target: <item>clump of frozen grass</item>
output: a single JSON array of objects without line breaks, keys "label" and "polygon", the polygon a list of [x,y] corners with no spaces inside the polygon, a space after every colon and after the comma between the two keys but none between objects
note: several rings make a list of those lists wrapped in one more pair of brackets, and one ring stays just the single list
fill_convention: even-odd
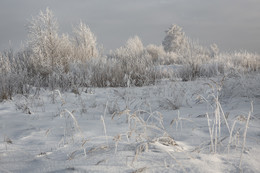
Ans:
[{"label": "clump of frozen grass", "polygon": [[[82,133],[80,128],[78,124],[78,120],[77,122],[76,118],[73,113],[75,111],[72,111],[72,112],[68,110],[65,108],[61,111],[60,116],[60,117],[64,117],[67,113],[69,116],[67,117],[71,117],[73,121],[75,126],[78,130],[78,131]],[[57,92],[61,102],[61,106],[64,106],[66,102],[65,101],[62,96],[59,90],[55,90],[55,92]]]},{"label": "clump of frozen grass", "polygon": [[[86,157],[86,150],[85,145],[87,141],[84,137],[83,133],[79,125],[76,117],[74,114],[75,111],[70,111],[64,106],[66,106],[66,102],[63,97],[59,90],[55,90],[53,94],[51,95],[55,95],[55,93],[57,93],[61,103],[61,110],[59,114],[61,118],[64,118],[65,122],[64,132],[63,137],[61,140],[62,143],[63,141],[63,145],[64,145],[70,142],[71,139],[74,144],[74,138],[77,132],[78,134],[79,132],[80,139],[80,143],[81,143],[80,147],[83,151],[83,152]],[[70,160],[74,158],[77,153],[78,150],[75,151],[68,155],[68,159]]]},{"label": "clump of frozen grass", "polygon": [[[207,85],[210,86],[213,91],[211,95],[214,99],[213,99],[215,103],[212,107],[214,109],[213,116],[214,114],[213,119],[210,118],[209,113],[206,113],[206,116],[208,124],[210,139],[210,151],[214,153],[219,153],[220,151],[220,145],[224,140],[228,138],[227,148],[228,154],[229,155],[232,142],[235,141],[236,145],[238,145],[239,136],[240,136],[239,130],[235,131],[235,127],[237,123],[237,121],[242,121],[246,122],[245,125],[243,136],[243,142],[239,162],[239,168],[241,172],[242,170],[242,157],[245,150],[245,149],[247,130],[249,126],[249,122],[251,115],[253,111],[253,103],[251,103],[251,109],[248,114],[247,118],[242,117],[244,118],[239,117],[235,119],[232,125],[231,130],[227,119],[228,117],[224,112],[220,103],[219,98],[219,94],[222,88],[224,82],[224,78],[218,83],[212,80],[213,84],[208,83]],[[222,126],[222,122],[224,121],[229,134],[228,136],[222,136],[221,131],[223,127]]]},{"label": "clump of frozen grass", "polygon": [[245,122],[244,132],[242,138],[243,136],[243,142],[241,147],[241,151],[239,159],[239,163],[238,168],[239,168],[241,172],[243,172],[242,165],[242,160],[243,154],[245,151],[246,141],[247,131],[249,127],[249,123],[251,116],[253,112],[253,102],[251,102],[251,108],[248,114],[247,118],[243,116],[238,116],[233,123],[230,134],[229,139],[228,145],[227,147],[228,153],[228,157],[230,153],[230,148],[233,142],[234,142],[236,147],[239,145],[240,129],[240,128],[236,131],[235,132],[235,127],[238,121]]},{"label": "clump of frozen grass", "polygon": [[23,113],[33,115],[37,115],[38,112],[45,112],[46,107],[44,100],[44,99],[39,96],[40,89],[32,88],[29,94],[25,96],[26,95],[17,94],[19,95],[14,96],[14,99],[15,105],[17,109],[22,111]]},{"label": "clump of frozen grass", "polygon": [[162,87],[158,87],[156,91],[159,97],[161,97],[161,99],[159,101],[159,107],[168,110],[176,110],[185,105],[186,103],[188,106],[188,101],[187,97],[188,91],[187,87],[183,84],[179,82],[173,82],[169,83],[166,83],[168,84]]},{"label": "clump of frozen grass", "polygon": [[[213,112],[213,120],[211,119],[210,118],[208,113],[206,113],[206,116],[208,124],[210,139],[211,148],[211,152],[216,153],[218,152],[218,146],[220,142],[226,138],[221,139],[221,131],[222,121],[224,121],[226,126],[229,133],[230,134],[231,133],[229,125],[227,119],[227,117],[223,110],[219,100],[219,92],[221,91],[224,79],[224,77],[220,82],[216,82],[212,80],[212,83],[205,83],[210,87],[211,91],[211,94],[210,92],[209,97],[213,98],[214,105],[211,105],[214,111]],[[212,125],[211,122],[211,121],[213,121]]]},{"label": "clump of frozen grass", "polygon": [[149,151],[149,146],[154,145],[154,146],[161,145],[173,147],[180,152],[181,148],[174,140],[166,131],[163,124],[163,117],[161,113],[159,112],[148,112],[143,110],[139,110],[134,112],[132,112],[128,109],[121,112],[117,113],[112,116],[112,119],[116,119],[118,117],[126,116],[128,127],[128,131],[119,135],[117,135],[114,139],[116,142],[116,146],[117,148],[119,142],[121,141],[123,136],[126,136],[127,141],[129,142],[133,141],[135,146],[135,153],[134,157],[132,161],[132,164],[137,161],[140,154],[144,153]]}]

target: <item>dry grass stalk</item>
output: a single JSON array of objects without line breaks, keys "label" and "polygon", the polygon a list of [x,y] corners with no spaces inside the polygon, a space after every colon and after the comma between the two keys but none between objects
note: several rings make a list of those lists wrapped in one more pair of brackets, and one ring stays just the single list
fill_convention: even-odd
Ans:
[{"label": "dry grass stalk", "polygon": [[242,159],[243,153],[245,149],[246,140],[247,130],[249,125],[249,121],[252,113],[253,111],[253,102],[251,102],[251,110],[249,112],[245,128],[243,136],[243,143],[241,152],[240,159],[239,168],[241,172],[242,170]]}]

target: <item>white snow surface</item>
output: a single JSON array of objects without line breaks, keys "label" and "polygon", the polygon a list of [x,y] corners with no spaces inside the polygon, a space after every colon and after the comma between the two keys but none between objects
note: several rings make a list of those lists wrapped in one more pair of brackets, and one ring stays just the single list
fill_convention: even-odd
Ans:
[{"label": "white snow surface", "polygon": [[[200,79],[195,81],[184,82],[178,81],[164,81],[153,86],[122,88],[80,88],[78,93],[54,91],[54,104],[52,99],[53,95],[51,91],[40,89],[32,91],[29,96],[16,95],[13,99],[0,103],[0,172],[124,172],[218,172],[260,172],[260,97],[246,97],[242,95],[231,96],[225,92],[220,92],[219,99],[230,130],[234,124],[231,135],[225,122],[224,116],[220,114],[220,122],[217,140],[216,151],[212,151],[212,146],[208,123],[214,131],[215,109],[216,100],[209,96],[217,91],[209,86],[215,83],[207,79]],[[251,103],[254,107],[249,121],[244,149],[243,144],[244,133],[248,116],[251,109]],[[239,168],[242,150],[242,158],[241,167]],[[206,112],[210,116],[207,120]],[[212,143],[215,144],[215,136]]]}]

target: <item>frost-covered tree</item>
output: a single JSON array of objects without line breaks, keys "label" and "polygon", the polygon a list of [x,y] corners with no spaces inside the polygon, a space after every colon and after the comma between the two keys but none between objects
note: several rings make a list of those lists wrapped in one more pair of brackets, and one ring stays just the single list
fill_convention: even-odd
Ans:
[{"label": "frost-covered tree", "polygon": [[92,58],[98,57],[98,52],[96,39],[95,35],[91,32],[90,28],[83,23],[81,21],[80,23],[74,30],[75,37],[74,38],[74,42],[76,46],[75,49],[75,54],[76,58],[82,61]]},{"label": "frost-covered tree", "polygon": [[183,54],[188,48],[188,46],[187,37],[186,37],[184,32],[183,32],[181,27],[177,25],[173,25],[166,31],[166,35],[162,43],[163,46],[165,51],[168,52],[174,52],[179,54]]},{"label": "frost-covered tree", "polygon": [[33,65],[34,65],[42,72],[40,73],[45,73],[47,74],[51,72],[49,71],[54,71],[55,66],[60,65],[62,60],[60,55],[59,46],[61,45],[61,41],[58,34],[58,25],[57,21],[52,12],[52,11],[47,8],[45,12],[40,11],[39,15],[31,20],[28,26],[29,33],[28,36],[29,37],[28,42],[29,47],[32,51],[33,55]]},{"label": "frost-covered tree", "polygon": [[[72,55],[72,51],[70,52],[71,45],[68,36],[66,35],[59,36],[58,31],[58,25],[57,21],[52,12],[52,11],[47,8],[45,12],[40,12],[38,16],[37,16],[31,20],[28,27],[29,31],[28,37],[29,37],[28,41],[28,45],[32,52],[32,54],[29,58],[31,67],[30,71],[32,71],[31,76],[34,77],[38,75],[43,79],[42,82],[45,86],[50,86],[53,91],[58,85],[61,86],[57,81],[64,76],[64,72],[68,72],[69,63],[69,59]],[[53,93],[52,101],[54,102],[54,95]]]}]

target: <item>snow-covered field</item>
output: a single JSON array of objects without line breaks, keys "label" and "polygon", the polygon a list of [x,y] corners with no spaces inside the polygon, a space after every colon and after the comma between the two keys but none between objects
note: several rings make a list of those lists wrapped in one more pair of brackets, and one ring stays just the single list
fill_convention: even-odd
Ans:
[{"label": "snow-covered field", "polygon": [[252,88],[242,88],[237,85],[229,85],[219,86],[222,79],[214,78],[213,80],[201,79],[186,82],[165,80],[153,86],[121,88],[82,88],[76,91],[61,93],[57,90],[53,93],[43,89],[34,89],[29,96],[16,95],[12,100],[0,102],[0,172],[136,172],[253,172],[260,172],[260,100],[259,89],[249,84]]}]

